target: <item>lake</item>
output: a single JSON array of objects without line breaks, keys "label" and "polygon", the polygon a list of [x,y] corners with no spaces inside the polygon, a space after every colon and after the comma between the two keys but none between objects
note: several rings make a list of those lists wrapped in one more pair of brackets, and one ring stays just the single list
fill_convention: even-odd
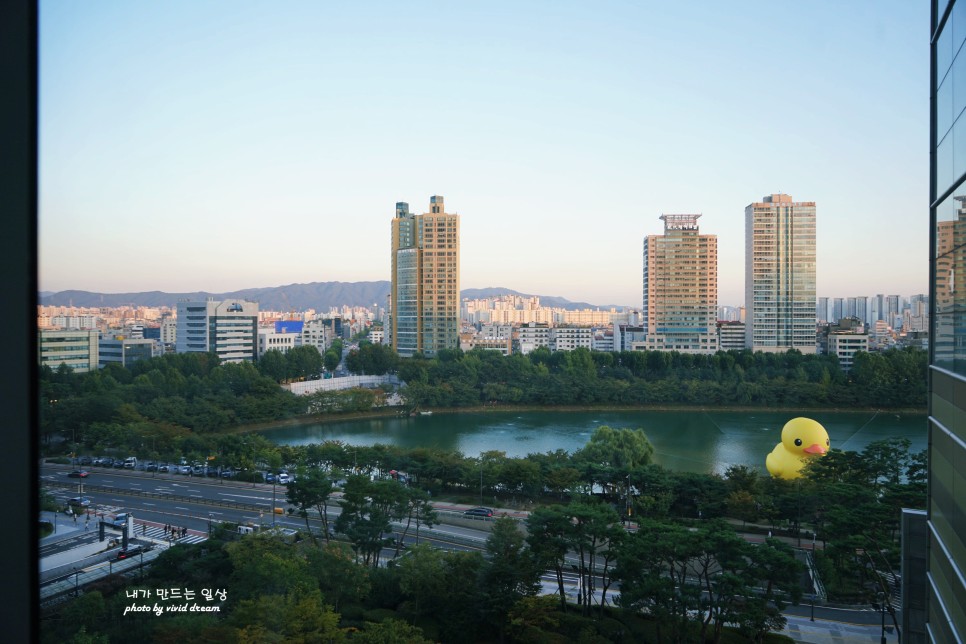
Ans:
[{"label": "lake", "polygon": [[722,473],[731,465],[742,464],[765,472],[765,457],[780,440],[781,427],[794,416],[806,416],[820,422],[828,431],[833,449],[860,451],[872,441],[904,436],[911,441],[913,454],[927,447],[927,414],[899,414],[884,411],[844,412],[778,412],[770,410],[736,411],[695,411],[554,411],[439,413],[429,416],[380,418],[331,423],[309,423],[259,431],[275,444],[300,445],[336,440],[355,445],[391,444],[406,448],[429,447],[458,451],[467,456],[476,456],[487,450],[500,450],[513,457],[562,449],[573,452],[585,445],[594,429],[599,426],[642,428],[654,446],[656,463],[673,470]]}]

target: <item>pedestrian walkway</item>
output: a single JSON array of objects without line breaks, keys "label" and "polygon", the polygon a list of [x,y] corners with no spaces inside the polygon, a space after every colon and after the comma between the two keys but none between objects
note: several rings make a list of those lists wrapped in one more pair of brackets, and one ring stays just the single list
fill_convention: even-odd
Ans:
[{"label": "pedestrian walkway", "polygon": [[[865,625],[825,620],[812,621],[805,617],[788,616],[786,628],[779,632],[802,644],[880,644],[881,640],[882,629],[880,625]],[[898,638],[893,628],[892,632],[886,632],[886,642],[898,642]]]},{"label": "pedestrian walkway", "polygon": [[134,538],[138,540],[149,540],[158,544],[177,543],[183,543],[187,544],[198,543],[207,540],[207,534],[197,531],[187,530],[186,536],[182,536],[182,527],[178,526],[174,526],[173,532],[175,536],[172,539],[172,532],[166,532],[163,525],[145,522],[135,524],[135,533]]}]

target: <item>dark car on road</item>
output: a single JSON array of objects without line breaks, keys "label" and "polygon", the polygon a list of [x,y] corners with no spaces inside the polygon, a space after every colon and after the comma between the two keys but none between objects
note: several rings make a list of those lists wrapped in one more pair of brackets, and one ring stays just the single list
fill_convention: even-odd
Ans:
[{"label": "dark car on road", "polygon": [[118,552],[117,559],[122,560],[151,550],[151,545],[129,545],[129,547]]},{"label": "dark car on road", "polygon": [[483,507],[474,507],[463,512],[464,516],[493,517],[493,510],[489,508]]},{"label": "dark car on road", "polygon": [[85,478],[89,476],[89,473],[85,470],[72,470],[68,475],[68,477],[75,478]]}]

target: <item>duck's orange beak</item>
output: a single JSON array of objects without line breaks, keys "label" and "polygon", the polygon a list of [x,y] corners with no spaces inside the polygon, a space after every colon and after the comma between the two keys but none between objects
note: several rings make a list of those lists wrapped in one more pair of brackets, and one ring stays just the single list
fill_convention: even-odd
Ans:
[{"label": "duck's orange beak", "polygon": [[825,447],[821,445],[816,443],[802,450],[806,453],[811,454],[825,454],[827,451]]}]

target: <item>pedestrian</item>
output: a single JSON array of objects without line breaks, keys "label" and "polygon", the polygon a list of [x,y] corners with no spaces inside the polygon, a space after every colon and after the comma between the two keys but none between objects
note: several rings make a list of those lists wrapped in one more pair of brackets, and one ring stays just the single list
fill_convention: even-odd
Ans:
[{"label": "pedestrian", "polygon": [[89,530],[89,525],[90,521],[89,516],[85,522],[85,531]]},{"label": "pedestrian", "polygon": [[72,512],[73,521],[76,525],[77,521],[77,516],[76,514]]},{"label": "pedestrian", "polygon": [[144,523],[142,523],[142,535],[145,535],[146,533],[146,522]]},{"label": "pedestrian", "polygon": [[188,531],[187,527],[183,527],[182,530],[182,537],[186,537],[188,533]]}]

